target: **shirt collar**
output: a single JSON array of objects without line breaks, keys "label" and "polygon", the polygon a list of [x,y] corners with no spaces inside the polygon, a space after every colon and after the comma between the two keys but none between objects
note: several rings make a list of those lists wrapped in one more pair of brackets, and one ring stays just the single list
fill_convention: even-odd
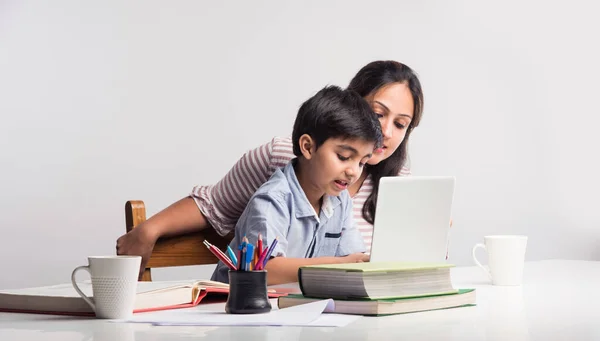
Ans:
[{"label": "shirt collar", "polygon": [[[283,172],[290,186],[296,208],[296,218],[301,218],[313,216],[320,223],[319,217],[313,207],[308,200],[304,191],[300,185],[294,170],[294,166],[297,162],[297,158],[293,158],[284,168]],[[330,196],[325,194],[323,198],[321,209],[321,214],[325,216],[328,220],[332,216],[335,208],[341,204],[341,199],[337,196]]]}]

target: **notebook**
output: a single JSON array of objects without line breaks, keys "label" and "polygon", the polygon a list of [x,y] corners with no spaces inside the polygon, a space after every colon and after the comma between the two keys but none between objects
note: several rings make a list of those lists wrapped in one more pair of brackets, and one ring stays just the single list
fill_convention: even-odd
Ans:
[{"label": "notebook", "polygon": [[329,264],[313,265],[300,267],[298,273],[299,284],[302,294],[309,297],[343,299],[363,298],[376,299],[411,297],[447,294],[459,292],[451,285],[450,269],[453,265],[445,263],[419,263],[397,262],[365,262],[361,263]]},{"label": "notebook", "polygon": [[[345,314],[364,315],[378,316],[383,315],[400,314],[452,308],[476,305],[476,296],[475,289],[461,289],[456,294],[451,294],[417,297],[381,299],[376,300],[366,299],[343,300],[335,299],[332,307],[325,310],[325,312]],[[278,306],[280,309],[308,303],[321,300],[319,298],[314,298],[308,297],[298,294],[291,294],[278,298]]]},{"label": "notebook", "polygon": [[[209,295],[219,297],[224,301],[227,297],[230,285],[219,282],[204,280],[206,281],[174,281],[138,282],[134,313],[191,307],[196,306]],[[0,311],[12,312],[71,315],[94,316],[93,310],[76,292],[71,283],[58,285],[32,288],[5,290],[0,290]],[[92,296],[92,288],[90,280],[78,283],[81,290],[90,297]],[[269,289],[269,297],[277,297],[287,294],[284,290]]]},{"label": "notebook", "polygon": [[422,176],[400,177],[381,177],[374,224],[370,256],[370,262],[391,261],[434,262],[445,262],[448,249],[448,239],[455,182],[455,178],[447,176]]}]

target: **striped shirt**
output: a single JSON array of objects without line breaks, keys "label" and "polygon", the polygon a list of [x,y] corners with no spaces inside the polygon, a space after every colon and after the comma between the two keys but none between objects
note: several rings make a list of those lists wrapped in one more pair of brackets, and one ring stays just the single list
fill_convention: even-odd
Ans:
[{"label": "striped shirt", "polygon": [[[214,185],[202,186],[195,186],[190,194],[207,220],[219,234],[225,235],[233,231],[237,222],[249,201],[258,188],[268,180],[277,168],[284,168],[294,157],[291,137],[275,137],[269,142],[245,153],[222,179]],[[357,193],[352,197],[353,213],[354,221],[363,239],[369,253],[372,237],[373,225],[369,223],[363,218],[362,211],[365,201],[372,192],[373,186],[371,175],[368,175]],[[411,172],[406,168],[402,168],[398,176],[408,176]]]}]

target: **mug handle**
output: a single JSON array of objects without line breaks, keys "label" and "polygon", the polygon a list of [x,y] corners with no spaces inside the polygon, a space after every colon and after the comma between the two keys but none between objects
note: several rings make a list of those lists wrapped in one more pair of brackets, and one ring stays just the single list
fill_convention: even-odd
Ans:
[{"label": "mug handle", "polygon": [[476,255],[476,251],[478,248],[482,248],[485,250],[486,248],[484,244],[480,243],[479,243],[475,245],[472,250],[472,255],[473,259],[477,266],[478,266],[485,271],[484,272],[488,275],[491,281],[492,277],[490,271],[487,269],[477,260]]},{"label": "mug handle", "polygon": [[83,265],[85,266],[80,266],[74,269],[71,276],[71,281],[74,288],[77,292],[91,307],[95,312],[96,308],[95,305],[92,300],[81,291],[77,284],[75,280],[75,275],[77,271],[82,270],[86,270],[91,276],[90,268],[89,270],[89,265]]}]

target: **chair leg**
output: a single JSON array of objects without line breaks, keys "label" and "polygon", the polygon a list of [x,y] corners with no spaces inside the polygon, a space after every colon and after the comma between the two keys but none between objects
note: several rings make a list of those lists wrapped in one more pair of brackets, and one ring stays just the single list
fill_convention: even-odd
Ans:
[{"label": "chair leg", "polygon": [[146,268],[142,276],[141,282],[142,281],[146,281],[150,282],[152,281],[151,276],[151,270],[150,268]]}]

